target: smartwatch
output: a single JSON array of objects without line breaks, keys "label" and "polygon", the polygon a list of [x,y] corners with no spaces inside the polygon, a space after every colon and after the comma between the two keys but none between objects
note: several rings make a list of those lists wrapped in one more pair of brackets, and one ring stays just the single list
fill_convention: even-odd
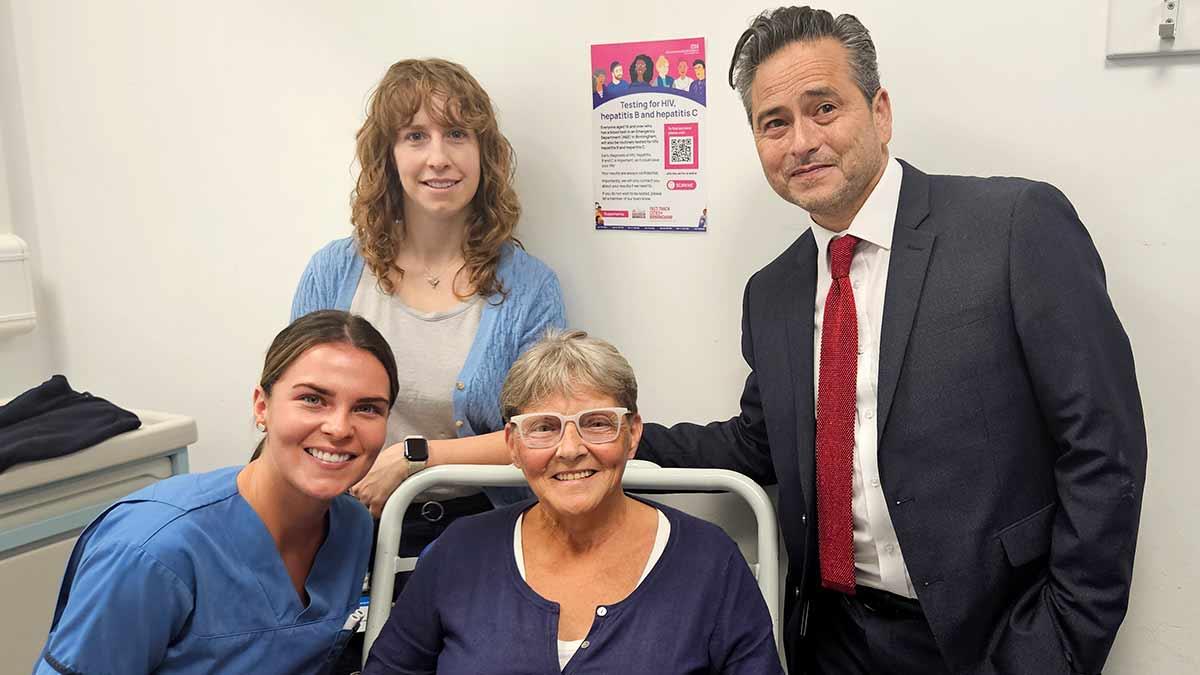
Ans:
[{"label": "smartwatch", "polygon": [[410,474],[415,473],[424,469],[428,460],[428,442],[424,437],[417,435],[410,435],[403,439],[404,458],[410,463]]}]

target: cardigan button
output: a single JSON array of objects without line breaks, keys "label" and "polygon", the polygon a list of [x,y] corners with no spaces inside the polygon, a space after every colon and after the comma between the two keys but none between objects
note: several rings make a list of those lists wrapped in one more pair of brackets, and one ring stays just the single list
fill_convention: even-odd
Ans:
[{"label": "cardigan button", "polygon": [[464,426],[464,422],[461,420],[456,420],[455,423],[455,427],[460,429]]},{"label": "cardigan button", "polygon": [[580,644],[580,649],[587,649],[590,645],[589,641],[585,640]]},{"label": "cardigan button", "polygon": [[465,390],[465,384],[461,381],[456,383],[456,389],[460,391]]},{"label": "cardigan button", "polygon": [[598,616],[602,617],[606,616],[607,612],[607,608],[603,606],[601,606],[597,608],[596,613]]}]

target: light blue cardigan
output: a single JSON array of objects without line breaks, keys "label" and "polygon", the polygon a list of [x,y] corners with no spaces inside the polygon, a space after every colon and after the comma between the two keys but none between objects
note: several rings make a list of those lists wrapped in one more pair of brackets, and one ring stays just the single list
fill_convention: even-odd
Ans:
[{"label": "light blue cardigan", "polygon": [[[465,386],[452,392],[455,420],[463,422],[457,431],[460,438],[503,429],[499,398],[501,387],[512,363],[549,328],[565,328],[565,310],[557,277],[549,267],[519,247],[509,244],[503,249],[496,276],[509,295],[502,302],[500,294],[493,295],[484,306],[475,338],[457,380]],[[349,310],[364,267],[364,262],[352,237],[332,241],[314,254],[302,275],[293,300],[291,320],[321,309]],[[497,493],[488,490],[494,501],[508,501],[495,499]]]}]

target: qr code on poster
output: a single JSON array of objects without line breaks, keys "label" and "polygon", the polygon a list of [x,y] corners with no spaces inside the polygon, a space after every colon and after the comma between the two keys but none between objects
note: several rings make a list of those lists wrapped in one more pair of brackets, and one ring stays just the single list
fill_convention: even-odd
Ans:
[{"label": "qr code on poster", "polygon": [[694,138],[690,136],[669,137],[670,147],[670,158],[669,165],[689,165],[694,164]]}]

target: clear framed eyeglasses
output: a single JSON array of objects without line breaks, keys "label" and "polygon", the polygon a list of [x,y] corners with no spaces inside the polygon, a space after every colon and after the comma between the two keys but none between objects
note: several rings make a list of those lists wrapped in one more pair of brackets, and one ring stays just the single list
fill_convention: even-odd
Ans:
[{"label": "clear framed eyeglasses", "polygon": [[562,440],[567,423],[574,423],[582,440],[586,443],[602,444],[615,440],[619,435],[624,417],[631,412],[626,408],[618,407],[585,410],[570,416],[552,412],[537,412],[512,416],[510,421],[516,428],[526,446],[533,449],[543,449],[557,446]]}]

